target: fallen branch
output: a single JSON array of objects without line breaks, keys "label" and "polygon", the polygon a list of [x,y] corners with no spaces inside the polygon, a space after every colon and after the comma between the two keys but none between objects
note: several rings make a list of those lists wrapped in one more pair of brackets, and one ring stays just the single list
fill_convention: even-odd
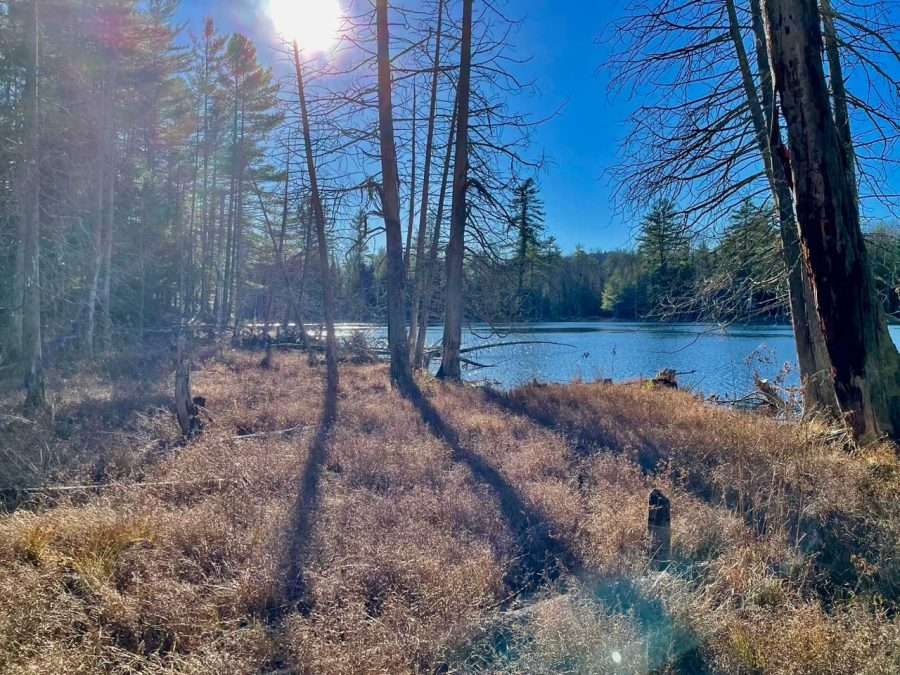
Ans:
[{"label": "fallen branch", "polygon": [[35,422],[26,418],[14,415],[2,414],[4,415],[0,415],[0,419],[4,422],[16,422],[28,425],[32,425],[36,423]]},{"label": "fallen branch", "polygon": [[461,363],[477,369],[484,369],[496,367],[496,365],[483,364],[469,359],[460,358]]},{"label": "fallen branch", "polygon": [[504,347],[524,345],[546,345],[566,347],[574,349],[576,345],[549,341],[514,341],[512,342],[507,342],[484,345],[465,348],[460,350],[460,354],[470,353],[478,351]]},{"label": "fallen branch", "polygon": [[299,424],[295,426],[287,429],[270,431],[261,432],[250,434],[233,436],[233,440],[239,441],[262,437],[287,434],[306,428],[307,425],[303,424]]},{"label": "fallen branch", "polygon": [[173,481],[130,483],[101,483],[90,485],[56,486],[36,488],[26,488],[8,487],[0,488],[0,491],[9,492],[21,492],[31,494],[54,492],[66,492],[89,491],[114,488],[174,487],[205,485],[219,485],[228,484],[237,485],[239,481],[219,478],[190,481]]}]

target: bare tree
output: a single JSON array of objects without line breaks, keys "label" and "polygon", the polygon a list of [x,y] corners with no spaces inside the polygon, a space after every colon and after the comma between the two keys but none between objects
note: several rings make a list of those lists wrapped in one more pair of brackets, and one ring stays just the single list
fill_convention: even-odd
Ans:
[{"label": "bare tree", "polygon": [[461,378],[460,352],[462,337],[465,236],[467,216],[466,194],[468,185],[469,147],[469,112],[472,57],[472,26],[473,0],[463,0],[463,17],[460,66],[457,97],[455,161],[449,242],[446,255],[447,281],[442,361],[438,376],[458,382]]},{"label": "bare tree", "polygon": [[434,144],[441,65],[441,48],[443,28],[444,0],[438,0],[437,25],[435,33],[435,41],[426,142],[418,232],[416,240],[415,273],[411,305],[410,334],[410,345],[413,352],[413,365],[417,370],[423,366],[419,346],[420,322],[419,318],[422,311],[427,262],[425,256],[430,198],[430,185],[434,148]]},{"label": "bare tree", "polygon": [[403,257],[402,229],[400,217],[399,174],[394,133],[392,90],[393,82],[390,55],[390,41],[387,0],[376,0],[379,134],[382,174],[381,197],[386,239],[388,288],[388,335],[391,360],[391,380],[402,387],[410,381],[409,350],[405,321],[404,285],[405,269]]},{"label": "bare tree", "polygon": [[313,149],[309,115],[298,43],[295,39],[293,46],[293,55],[300,107],[302,130],[304,142],[313,222],[315,227],[323,293],[323,310],[326,332],[326,366],[328,374],[328,385],[336,391],[338,383],[337,347],[334,319],[334,287],[331,279],[329,250],[326,232],[325,212],[319,187],[317,168]]},{"label": "bare tree", "polygon": [[832,364],[836,392],[841,408],[857,438],[870,441],[884,434],[900,438],[900,357],[888,331],[885,316],[875,290],[861,228],[855,176],[845,132],[833,116],[822,56],[824,48],[818,5],[815,0],[765,0],[769,48],[775,84],[787,125],[796,210],[803,251],[815,287],[818,311]]},{"label": "bare tree", "polygon": [[747,55],[734,0],[726,0],[730,34],[734,47],[760,155],[778,215],[784,261],[787,274],[790,308],[807,412],[822,412],[835,417],[840,414],[830,375],[831,367],[814,303],[814,299],[806,268],[801,258],[792,196],[788,182],[784,154],[772,150],[781,147],[780,132],[776,125],[771,70],[766,49],[760,0],[751,0],[752,22],[762,96],[761,101]]},{"label": "bare tree", "polygon": [[46,399],[43,363],[41,320],[41,277],[40,272],[41,200],[40,151],[40,97],[39,84],[40,62],[40,29],[38,0],[32,0],[27,17],[26,40],[28,55],[23,96],[26,144],[22,164],[22,210],[26,223],[24,229],[23,259],[24,284],[23,330],[26,371],[25,384],[27,393],[25,404],[26,415],[33,415],[46,406]]}]

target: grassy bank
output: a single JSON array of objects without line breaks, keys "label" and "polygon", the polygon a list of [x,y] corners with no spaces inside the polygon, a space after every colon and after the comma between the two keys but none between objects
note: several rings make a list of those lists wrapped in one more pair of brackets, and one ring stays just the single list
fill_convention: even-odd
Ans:
[{"label": "grassy bank", "polygon": [[[16,511],[0,517],[0,672],[311,673],[497,672],[502,673],[893,673],[900,670],[900,518],[900,465],[887,445],[850,455],[814,425],[790,425],[710,407],[684,393],[590,384],[527,387],[506,395],[422,381],[422,395],[410,401],[389,388],[383,366],[346,366],[336,401],[324,401],[323,371],[299,355],[279,354],[275,371],[259,368],[259,355],[228,351],[195,374],[195,393],[205,396],[210,417],[202,436],[180,445],[166,400],[168,373],[152,372],[135,391],[104,372],[70,384],[52,419],[35,426],[9,420],[0,431],[7,461],[29,485],[104,483],[105,488],[16,494]],[[647,493],[656,486],[673,502],[673,562],[663,573],[647,566]]]}]

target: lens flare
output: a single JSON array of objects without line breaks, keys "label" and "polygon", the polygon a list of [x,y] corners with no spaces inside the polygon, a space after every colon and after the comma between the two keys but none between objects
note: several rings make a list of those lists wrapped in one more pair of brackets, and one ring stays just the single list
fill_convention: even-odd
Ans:
[{"label": "lens flare", "polygon": [[333,46],[337,38],[342,16],[341,8],[338,0],[268,0],[268,15],[278,33],[290,41],[296,41],[301,49],[308,54],[327,51]]}]

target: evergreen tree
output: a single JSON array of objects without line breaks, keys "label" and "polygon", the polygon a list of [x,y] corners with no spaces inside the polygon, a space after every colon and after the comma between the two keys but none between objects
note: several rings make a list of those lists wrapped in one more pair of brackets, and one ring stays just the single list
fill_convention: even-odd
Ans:
[{"label": "evergreen tree", "polygon": [[653,308],[657,309],[670,302],[672,298],[680,297],[688,279],[690,248],[690,242],[686,227],[679,217],[675,203],[667,199],[659,199],[641,224],[637,240],[642,269],[648,280],[648,299]]},{"label": "evergreen tree", "polygon": [[524,288],[526,272],[532,272],[535,258],[542,246],[542,238],[545,228],[545,216],[543,203],[539,196],[539,188],[534,178],[528,178],[515,188],[510,210],[512,215],[511,224],[518,232],[518,239],[516,263],[518,278],[517,288],[520,297]]}]

